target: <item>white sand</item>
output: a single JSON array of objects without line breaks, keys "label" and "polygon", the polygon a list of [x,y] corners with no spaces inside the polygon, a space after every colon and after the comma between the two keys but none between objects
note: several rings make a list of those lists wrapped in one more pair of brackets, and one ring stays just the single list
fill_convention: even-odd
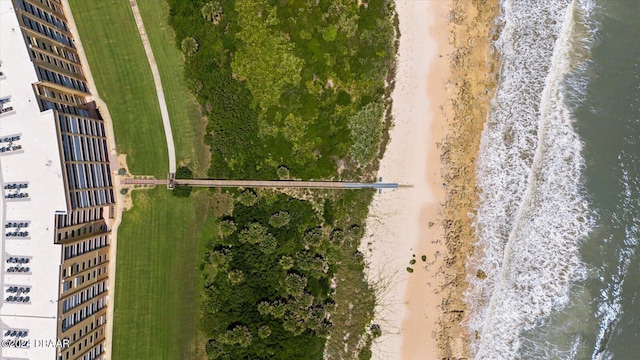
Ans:
[{"label": "white sand", "polygon": [[[369,261],[368,279],[379,288],[375,323],[381,325],[383,335],[372,345],[373,359],[437,359],[438,352],[435,334],[439,331],[438,318],[442,295],[437,294],[443,279],[436,276],[442,258],[446,251],[442,235],[441,219],[445,193],[440,175],[440,154],[435,143],[443,138],[443,119],[439,107],[446,97],[445,88],[448,72],[447,20],[445,16],[449,0],[417,1],[405,0],[396,2],[401,34],[395,90],[392,95],[393,103],[394,126],[390,132],[391,140],[380,166],[378,175],[386,182],[413,184],[414,188],[389,191],[376,195],[370,209],[367,230],[361,248]],[[413,269],[413,274],[406,271],[410,265]],[[416,259],[416,264],[411,266],[411,259]],[[420,258],[426,254],[426,263]]]}]

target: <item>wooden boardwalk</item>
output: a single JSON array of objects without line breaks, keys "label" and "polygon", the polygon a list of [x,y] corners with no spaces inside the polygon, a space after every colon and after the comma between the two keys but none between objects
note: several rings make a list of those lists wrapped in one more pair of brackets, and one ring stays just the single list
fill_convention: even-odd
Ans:
[{"label": "wooden boardwalk", "polygon": [[[410,185],[400,185],[396,183],[361,183],[349,182],[327,181],[298,181],[294,180],[290,181],[284,180],[265,181],[253,180],[226,180],[204,179],[175,179],[170,185],[183,185],[198,187],[214,187],[269,188],[291,188],[314,189],[361,189],[365,188],[386,189],[396,189],[400,187],[410,187]],[[133,179],[130,178],[121,180],[123,185],[169,185],[170,180],[142,179]]]},{"label": "wooden boardwalk", "polygon": [[169,180],[144,179],[142,179],[124,178],[123,180],[122,178],[121,184],[126,185],[169,185]]}]

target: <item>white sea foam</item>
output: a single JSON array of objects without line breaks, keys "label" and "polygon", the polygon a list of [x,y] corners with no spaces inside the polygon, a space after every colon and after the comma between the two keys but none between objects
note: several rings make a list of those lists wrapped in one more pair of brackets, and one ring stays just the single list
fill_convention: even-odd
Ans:
[{"label": "white sea foam", "polygon": [[620,180],[624,188],[621,205],[613,216],[613,220],[616,226],[623,226],[625,235],[618,253],[617,265],[606,286],[601,292],[597,302],[598,306],[596,316],[600,321],[596,341],[596,345],[591,356],[594,360],[602,359],[607,355],[606,348],[612,332],[620,317],[622,310],[622,296],[624,281],[631,262],[634,258],[640,237],[640,205],[637,200],[640,196],[640,179],[630,174],[629,167],[637,167],[640,161],[637,155],[623,152],[619,155],[619,164],[622,170],[622,176]]},{"label": "white sea foam", "polygon": [[[584,161],[581,154],[582,144],[572,125],[573,119],[563,91],[567,76],[583,59],[585,33],[580,30],[580,17],[585,15],[591,3],[586,1],[568,0],[552,1],[506,0],[501,3],[502,33],[496,45],[501,57],[500,81],[482,137],[477,169],[477,184],[481,190],[475,223],[479,252],[469,261],[470,286],[466,296],[470,311],[469,328],[480,335],[472,350],[478,359],[510,359],[516,357],[520,344],[519,333],[533,327],[537,320],[564,306],[567,301],[570,283],[586,276],[578,254],[579,242],[587,235],[591,225],[586,201],[582,198],[580,180]],[[488,275],[484,281],[474,276],[479,268]]]}]

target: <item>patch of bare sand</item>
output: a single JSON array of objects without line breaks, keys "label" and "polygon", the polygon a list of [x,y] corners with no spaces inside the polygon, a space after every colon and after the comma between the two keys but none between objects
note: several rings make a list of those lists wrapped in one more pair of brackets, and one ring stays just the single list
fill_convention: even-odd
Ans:
[{"label": "patch of bare sand", "polygon": [[378,194],[372,203],[362,248],[367,257],[369,280],[376,286],[378,303],[374,322],[381,326],[382,334],[372,345],[373,359],[463,359],[469,356],[468,335],[464,326],[465,307],[462,297],[466,287],[466,262],[473,248],[474,235],[469,214],[474,211],[476,202],[475,163],[481,131],[495,83],[490,47],[494,18],[498,11],[497,0],[463,0],[415,1],[396,1],[401,36],[393,102],[394,127],[390,132],[391,139],[377,174],[385,181],[414,184],[413,188]]},{"label": "patch of bare sand", "polygon": [[[438,109],[447,99],[446,84],[449,79],[449,67],[447,54],[452,52],[448,39],[448,1],[429,1],[421,16],[428,17],[428,32],[436,44],[435,52],[427,68],[427,75],[424,79],[424,94],[427,100],[431,119],[431,127],[427,129],[429,136],[424,143],[425,148],[426,166],[425,178],[429,187],[437,200],[423,205],[419,217],[418,225],[420,234],[416,247],[419,254],[416,266],[408,281],[405,296],[406,311],[401,330],[403,335],[401,353],[403,359],[439,359],[438,339],[440,311],[439,305],[443,302],[445,294],[442,290],[444,279],[442,269],[446,247],[444,241],[443,222],[445,195],[445,185],[442,180],[441,152],[437,144],[444,136],[444,114]],[[424,262],[422,256],[426,256]]]},{"label": "patch of bare sand", "polygon": [[381,326],[382,335],[372,344],[373,359],[420,359],[437,358],[438,306],[443,295],[437,291],[442,280],[437,274],[442,255],[446,249],[442,240],[442,230],[444,191],[441,179],[440,153],[437,144],[443,136],[443,119],[437,107],[436,99],[429,97],[429,86],[443,88],[446,81],[446,61],[438,59],[438,42],[431,31],[441,27],[446,44],[446,17],[439,17],[431,9],[434,5],[446,2],[412,1],[396,1],[396,10],[399,17],[400,39],[394,90],[392,94],[394,125],[390,132],[390,140],[377,174],[385,181],[396,181],[414,186],[376,195],[371,205],[366,234],[363,240],[363,251],[367,256],[369,280],[376,285],[378,302],[374,322]]}]

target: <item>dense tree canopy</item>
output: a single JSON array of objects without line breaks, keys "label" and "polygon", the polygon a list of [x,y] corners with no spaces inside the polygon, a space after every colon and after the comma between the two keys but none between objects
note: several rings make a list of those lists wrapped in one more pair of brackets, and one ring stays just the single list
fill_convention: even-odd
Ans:
[{"label": "dense tree canopy", "polygon": [[[368,164],[377,154],[384,125],[385,81],[393,63],[393,3],[389,0],[296,0],[288,1],[266,0],[170,0],[171,22],[186,59],[185,76],[209,120],[204,137],[212,152],[209,175],[216,178],[279,179],[363,178],[374,173]],[[312,193],[305,202],[280,193],[248,189],[230,192],[236,201],[230,214],[217,222],[201,265],[203,272],[202,329],[208,340],[206,348],[207,356],[212,359],[322,359],[329,332],[331,349],[356,353],[363,345],[361,337],[373,313],[372,296],[362,274],[363,258],[356,255],[364,219],[372,192],[343,192],[327,195]],[[351,286],[358,289],[331,289],[337,272],[343,287]],[[355,304],[353,312],[348,306],[335,307],[334,298]]]},{"label": "dense tree canopy", "polygon": [[[393,60],[392,2],[388,0],[371,0],[360,6],[354,0],[300,0],[284,2],[272,0],[170,1],[171,17],[178,39],[198,39],[195,47],[191,41],[184,49],[187,56],[186,75],[209,119],[206,138],[213,151],[210,175],[217,178],[242,178],[273,179],[279,166],[286,163],[292,178],[318,178],[335,176],[338,166],[361,154],[351,150],[355,140],[349,128],[350,119],[370,103],[380,101],[385,92],[385,80]],[[368,118],[370,127],[377,129],[381,119]],[[379,144],[379,139],[369,138],[373,144]],[[371,132],[371,136],[380,136],[379,132]]]}]

